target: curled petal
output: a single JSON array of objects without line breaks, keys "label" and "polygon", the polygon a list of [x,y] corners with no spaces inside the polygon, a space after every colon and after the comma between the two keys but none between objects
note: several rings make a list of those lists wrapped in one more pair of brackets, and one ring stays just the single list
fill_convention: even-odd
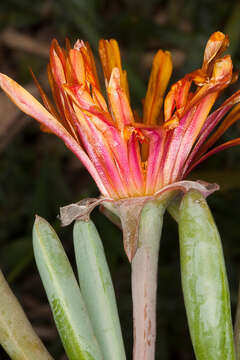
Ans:
[{"label": "curled petal", "polygon": [[[199,77],[198,72],[194,72],[185,76],[185,78],[179,81],[172,86],[165,100],[164,107],[165,121],[164,128],[169,129],[175,128],[179,124],[179,120],[190,110],[196,105],[208,94],[215,92],[219,92],[229,85],[231,83],[233,74],[232,71],[233,68],[231,59],[232,58],[228,55],[224,57],[215,61],[213,67],[212,73],[210,79],[205,77],[201,87],[199,83],[199,89],[193,94],[189,92],[192,81],[196,81],[196,76]],[[176,108],[176,112],[173,116],[173,113]]]},{"label": "curled petal", "polygon": [[208,94],[218,91],[218,92],[222,90],[227,87],[230,83],[232,78],[232,69],[233,69],[231,57],[228,55],[216,61],[213,68],[213,72],[210,81],[203,85],[196,94],[191,100],[188,104],[185,109],[185,113],[189,109],[191,108],[201,100]]},{"label": "curled petal", "polygon": [[187,103],[189,96],[189,91],[192,83],[192,79],[186,76],[184,79],[180,80],[172,86],[165,99],[164,104],[164,113],[165,127],[168,128],[172,128],[173,123],[174,127],[178,125],[179,121],[178,117],[176,118],[176,122],[173,122],[173,118],[172,116],[175,110],[176,109],[179,115],[181,115]]},{"label": "curled petal", "polygon": [[220,87],[221,86],[222,86],[221,82],[225,81],[225,87],[229,85],[232,79],[232,71],[233,67],[232,62],[230,55],[227,55],[222,58],[217,60],[214,65],[213,69],[213,73],[210,81],[214,86],[214,83],[218,83]]},{"label": "curled petal", "polygon": [[228,35],[223,34],[223,33],[219,31],[214,33],[210,36],[210,37],[207,43],[204,54],[204,58],[202,68],[203,72],[207,72],[209,66],[212,61],[220,56],[225,50],[229,45],[229,39]]}]

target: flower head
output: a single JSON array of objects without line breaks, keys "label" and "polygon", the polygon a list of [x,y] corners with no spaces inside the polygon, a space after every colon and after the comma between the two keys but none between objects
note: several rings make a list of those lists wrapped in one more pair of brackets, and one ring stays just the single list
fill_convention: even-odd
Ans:
[{"label": "flower head", "polygon": [[[114,40],[100,40],[99,51],[106,84],[107,102],[102,94],[93,55],[88,43],[78,40],[72,49],[68,40],[63,50],[54,39],[50,49],[50,60],[48,68],[48,76],[55,104],[54,106],[42,89],[34,75],[35,82],[40,92],[45,108],[15,81],[4,75],[0,74],[0,85],[20,109],[40,122],[43,130],[54,133],[61,138],[83,163],[94,179],[102,195],[115,200],[134,197],[151,196],[166,186],[182,179],[199,163],[209,156],[220,150],[240,143],[240,139],[235,139],[208,151],[230,125],[240,117],[239,105],[231,109],[240,99],[240,90],[223,103],[219,108],[210,114],[213,105],[223,90],[235,80],[230,55],[222,56],[229,42],[228,37],[217,31],[209,39],[206,46],[202,67],[187,75],[172,86],[164,99],[164,95],[172,72],[172,64],[170,52],[159,50],[155,56],[141,116],[131,109],[128,83],[126,71],[122,67],[118,43]],[[211,133],[227,113],[228,114],[216,131]]]}]

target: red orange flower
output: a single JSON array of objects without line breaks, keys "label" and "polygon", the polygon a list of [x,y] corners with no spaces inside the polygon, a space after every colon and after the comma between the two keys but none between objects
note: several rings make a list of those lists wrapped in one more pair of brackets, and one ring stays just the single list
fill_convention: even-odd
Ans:
[{"label": "red orange flower", "polygon": [[[187,75],[172,86],[164,100],[164,96],[172,71],[171,56],[169,52],[159,50],[154,59],[146,96],[144,100],[142,117],[131,110],[127,77],[126,71],[122,69],[119,47],[115,40],[100,40],[99,52],[105,79],[108,103],[102,95],[92,52],[88,44],[78,40],[72,49],[67,40],[66,49],[62,49],[54,39],[50,49],[50,62],[48,68],[48,76],[55,104],[55,108],[34,77],[44,103],[44,107],[17,83],[5,75],[0,74],[0,84],[2,88],[22,111],[39,121],[42,125],[42,129],[54,133],[59,136],[84,164],[94,179],[102,195],[115,200],[133,197],[151,196],[166,186],[182,179],[199,163],[214,153],[223,149],[240,143],[240,139],[235,139],[208,151],[230,125],[234,123],[240,116],[238,104],[230,113],[231,108],[240,100],[240,90],[223,103],[219,108],[210,114],[212,107],[224,88],[231,84],[235,77],[230,56],[222,56],[229,42],[227,37],[219,31],[212,35],[207,43],[201,68]],[[229,113],[215,132],[212,132],[227,113]]]}]

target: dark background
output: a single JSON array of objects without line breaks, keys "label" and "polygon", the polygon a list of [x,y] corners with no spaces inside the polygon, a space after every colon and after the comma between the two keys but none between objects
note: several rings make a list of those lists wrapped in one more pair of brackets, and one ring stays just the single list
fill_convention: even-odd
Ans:
[{"label": "dark background", "polygon": [[[153,55],[159,48],[171,50],[173,56],[174,70],[171,83],[201,65],[205,43],[212,32],[220,30],[229,34],[231,41],[230,52],[237,71],[240,64],[240,3],[236,1],[196,0],[141,1],[133,0],[112,1],[88,0],[44,0],[2,0],[0,4],[0,71],[12,77],[36,94],[29,71],[30,66],[48,90],[45,70],[48,60],[48,49],[52,38],[57,38],[62,46],[66,36],[73,42],[78,38],[90,41],[95,53],[99,38],[117,38],[121,47],[124,67],[128,72],[132,103],[138,109],[145,92]],[[77,159],[65,147],[61,141],[52,135],[41,133],[38,124],[19,112],[1,92],[0,102],[0,265],[11,286],[25,310],[34,327],[56,360],[66,359],[58,337],[32,255],[31,232],[35,213],[45,217],[56,229],[75,268],[72,243],[72,227],[61,228],[57,216],[59,207],[84,198],[98,196],[98,191],[93,181]],[[159,279],[157,360],[188,360],[194,357],[189,337],[180,284],[177,226],[170,217],[166,214],[160,256]],[[240,258],[240,225],[239,221],[240,183],[240,148],[234,148],[219,154],[208,160],[193,173],[192,177],[219,183],[222,189],[208,199],[222,237],[231,291],[233,315],[236,305]],[[130,267],[123,251],[121,233],[101,215],[97,208],[92,216],[102,236],[114,282],[127,354],[131,359],[132,337],[130,282]],[[240,123],[233,126],[224,136],[224,141],[240,136]],[[239,89],[239,81],[226,91],[224,97]],[[0,349],[0,359],[8,359],[7,355]]]}]

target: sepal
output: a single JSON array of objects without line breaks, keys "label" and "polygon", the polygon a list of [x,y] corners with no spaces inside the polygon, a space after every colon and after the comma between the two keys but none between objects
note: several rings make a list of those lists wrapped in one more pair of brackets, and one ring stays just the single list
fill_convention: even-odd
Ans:
[{"label": "sepal", "polygon": [[125,251],[130,263],[136,252],[138,245],[138,231],[141,212],[145,204],[150,201],[162,202],[166,203],[166,207],[171,199],[179,193],[185,193],[192,189],[199,191],[205,198],[220,188],[217,184],[211,184],[201,181],[180,181],[166,186],[152,196],[139,197],[135,197],[117,200],[114,200],[110,198],[104,197],[89,199],[85,199],[77,203],[68,205],[60,208],[60,219],[63,226],[69,225],[72,221],[80,219],[84,221],[88,221],[91,212],[96,206],[101,205],[105,206],[121,219],[123,231],[123,239]]}]

